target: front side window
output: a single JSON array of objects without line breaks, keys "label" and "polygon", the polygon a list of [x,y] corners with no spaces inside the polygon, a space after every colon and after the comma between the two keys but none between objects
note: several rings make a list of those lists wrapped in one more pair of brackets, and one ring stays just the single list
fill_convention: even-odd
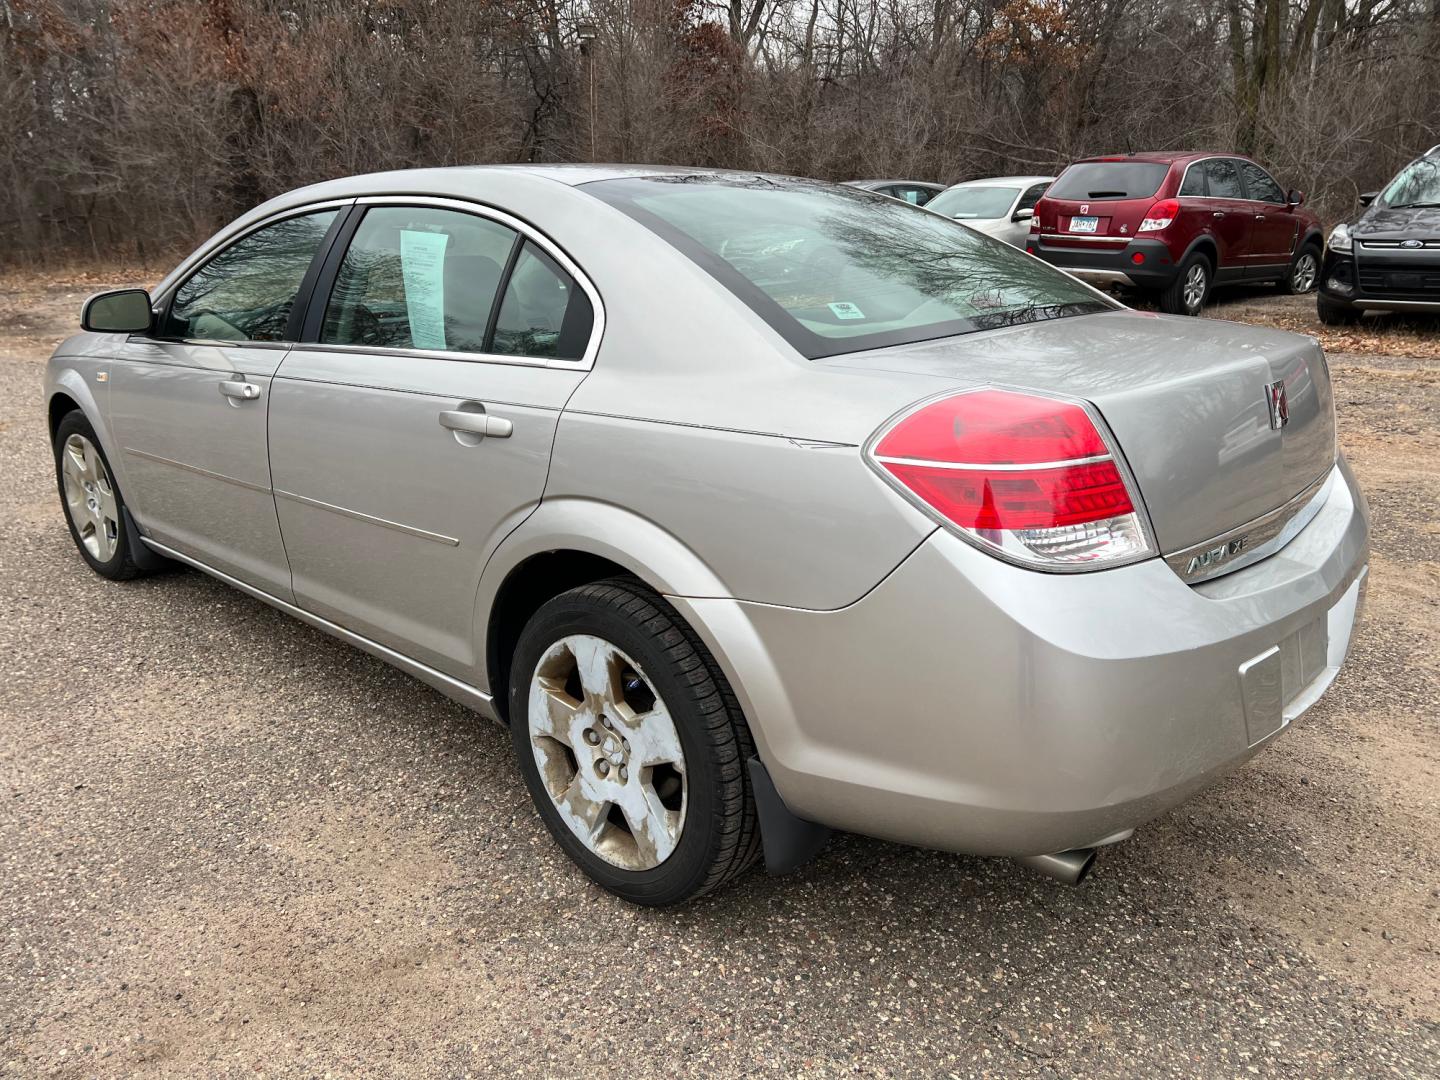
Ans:
[{"label": "front side window", "polygon": [[1284,205],[1287,201],[1284,192],[1263,168],[1253,162],[1241,161],[1238,166],[1243,174],[1246,186],[1252,200]]},{"label": "front side window", "polygon": [[944,217],[892,201],[872,199],[854,189],[811,181],[737,175],[689,175],[619,179],[586,184],[583,189],[625,212],[688,256],[751,308],[803,354],[812,358],[1111,309],[1112,305],[1069,277],[1001,242],[980,235]]},{"label": "front side window", "polygon": [[1380,200],[1383,205],[1393,208],[1440,207],[1440,157],[1427,157],[1414,162],[1401,171],[1385,190]]},{"label": "front side window", "polygon": [[1047,181],[1033,185],[1026,191],[1017,205],[1015,210],[1033,210],[1044,195],[1051,183]]},{"label": "front side window", "polygon": [[1010,208],[1019,192],[1018,188],[998,186],[951,187],[935,197],[927,208],[958,220],[980,219],[984,220],[1001,218],[1010,214]]},{"label": "front side window", "polygon": [[1208,160],[1204,162],[1209,196],[1213,198],[1244,199],[1245,195],[1234,160],[1218,158]]},{"label": "front side window", "polygon": [[458,211],[427,207],[373,207],[366,212],[340,265],[328,302],[320,338],[321,343],[437,351],[483,352],[498,290],[517,238],[515,231],[488,219]]},{"label": "front side window", "polygon": [[1156,194],[1169,172],[1169,164],[1137,161],[1105,161],[1101,162],[1083,162],[1072,165],[1054,182],[1048,193],[1052,199],[1094,201],[1147,198]]},{"label": "front side window", "polygon": [[337,210],[327,210],[284,219],[251,232],[209,260],[177,290],[161,328],[161,336],[168,338],[265,342],[286,340],[289,321],[303,279],[321,243],[337,215]]}]

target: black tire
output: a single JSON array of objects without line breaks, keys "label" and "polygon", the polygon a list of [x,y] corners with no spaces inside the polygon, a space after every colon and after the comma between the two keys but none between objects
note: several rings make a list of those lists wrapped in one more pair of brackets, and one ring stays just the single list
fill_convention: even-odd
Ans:
[{"label": "black tire", "polygon": [[[55,460],[57,487],[68,528],[79,553],[93,571],[111,580],[122,581],[133,579],[154,572],[151,567],[139,565],[131,545],[131,537],[125,525],[124,499],[93,427],[83,413],[78,408],[65,415],[57,426],[52,448]],[[88,441],[103,464],[107,481],[113,494],[116,511],[113,549],[108,557],[98,557],[88,549],[68,505],[63,467],[67,443],[73,436],[79,436]],[[154,565],[159,558],[149,551],[140,553],[140,561]]]},{"label": "black tire", "polygon": [[[1312,243],[1303,245],[1296,253],[1284,279],[1278,283],[1279,292],[1286,295],[1303,295],[1313,290],[1318,283],[1322,256],[1319,248]],[[1308,273],[1303,273],[1308,261]]]},{"label": "black tire", "polygon": [[[1164,312],[1178,315],[1197,316],[1201,312],[1213,286],[1213,266],[1204,254],[1196,251],[1183,261],[1173,282],[1159,294],[1159,305]],[[1198,267],[1201,274],[1201,286],[1197,301],[1189,287],[1191,278]],[[1191,299],[1187,301],[1187,292],[1191,292]]]},{"label": "black tire", "polygon": [[1348,306],[1332,303],[1322,294],[1318,294],[1317,299],[1317,315],[1322,324],[1330,326],[1352,326],[1358,323],[1362,317],[1362,313]]},{"label": "black tire", "polygon": [[[546,602],[527,623],[516,646],[509,687],[509,712],[513,744],[531,797],[556,842],[600,886],[633,903],[650,906],[672,905],[727,884],[752,864],[760,853],[760,835],[747,764],[754,751],[750,732],[728,682],[703,644],[664,599],[631,579],[611,579],[572,589]],[[683,826],[672,853],[652,869],[630,870],[613,864],[588,848],[565,822],[546,787],[531,744],[529,706],[531,679],[548,649],[570,635],[589,635],[603,639],[635,662],[673,720],[683,754],[686,797]]]}]

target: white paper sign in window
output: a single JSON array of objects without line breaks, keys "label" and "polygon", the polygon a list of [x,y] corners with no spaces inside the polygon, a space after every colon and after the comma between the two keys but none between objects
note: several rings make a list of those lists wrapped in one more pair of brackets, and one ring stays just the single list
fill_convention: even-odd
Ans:
[{"label": "white paper sign in window", "polygon": [[408,322],[413,348],[446,350],[444,312],[444,267],[448,233],[402,230],[400,238],[402,273]]}]

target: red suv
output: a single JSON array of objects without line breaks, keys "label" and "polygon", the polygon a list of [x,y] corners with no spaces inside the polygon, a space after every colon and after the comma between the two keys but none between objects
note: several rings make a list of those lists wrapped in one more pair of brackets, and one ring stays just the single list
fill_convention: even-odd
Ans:
[{"label": "red suv", "polygon": [[1323,233],[1317,216],[1301,208],[1305,196],[1296,190],[1286,192],[1261,165],[1235,154],[1167,152],[1093,158],[1074,163],[1059,176],[1036,205],[1026,250],[1093,284],[1131,286],[1157,295],[1162,310],[1175,314],[1198,315],[1213,284],[1277,282],[1287,292],[1303,294],[1315,286],[1323,247]]}]

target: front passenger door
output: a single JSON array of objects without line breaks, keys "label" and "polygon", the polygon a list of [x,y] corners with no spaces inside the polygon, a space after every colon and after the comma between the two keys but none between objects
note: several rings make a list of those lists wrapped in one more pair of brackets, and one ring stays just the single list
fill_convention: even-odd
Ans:
[{"label": "front passenger door", "polygon": [[309,267],[338,222],[338,208],[294,214],[252,230],[205,262],[172,293],[152,336],[132,336],[115,359],[110,376],[109,418],[122,461],[125,495],[147,537],[280,598],[290,600],[290,576],[271,493],[266,434],[272,377],[299,330],[296,303]]},{"label": "front passenger door", "polygon": [[543,492],[559,412],[584,377],[592,357],[592,298],[548,241],[477,206],[435,200],[426,205],[361,200],[368,204],[343,257],[338,244],[316,292],[317,313],[327,277],[334,277],[327,305],[278,372],[270,416],[271,465],[278,512],[299,606],[469,684],[476,678],[475,603],[480,574],[491,551],[536,507]]}]

